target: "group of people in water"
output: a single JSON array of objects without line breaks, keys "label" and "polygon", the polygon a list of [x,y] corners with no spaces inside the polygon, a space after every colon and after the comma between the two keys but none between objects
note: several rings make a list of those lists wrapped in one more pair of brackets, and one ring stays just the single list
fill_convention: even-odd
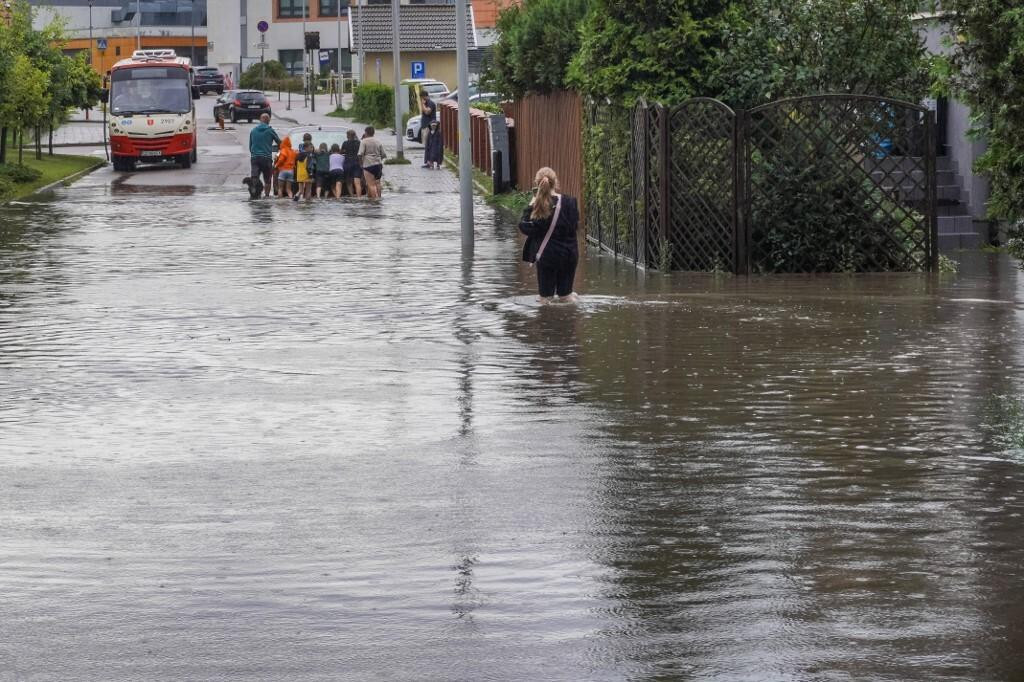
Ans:
[{"label": "group of people in water", "polygon": [[[345,141],[340,144],[314,146],[311,133],[305,133],[301,142],[294,145],[289,135],[281,139],[269,124],[269,116],[265,114],[260,119],[260,123],[250,133],[251,178],[261,180],[263,197],[275,196],[292,200],[349,196],[380,198],[384,161],[387,156],[383,144],[374,137],[375,129],[367,125],[360,140],[354,130],[348,130]],[[273,146],[276,142],[279,148],[277,156],[273,157]]]},{"label": "group of people in water", "polygon": [[[383,164],[386,154],[383,145],[374,138],[374,127],[368,126],[359,140],[354,130],[347,131],[345,143],[328,146],[325,142],[314,148],[311,134],[306,133],[296,149],[288,136],[281,140],[269,125],[269,116],[263,115],[260,123],[250,134],[251,173],[250,186],[254,197],[275,195],[294,199],[320,197],[362,196],[364,187],[367,197],[380,198]],[[535,174],[532,200],[524,210],[518,228],[526,237],[521,258],[536,268],[538,287],[538,301],[542,306],[556,301],[576,302],[578,297],[573,288],[579,257],[578,232],[579,212],[577,199],[558,192],[559,184],[554,170],[545,166]],[[273,145],[276,141],[280,149],[277,159],[273,158]],[[262,187],[254,183],[262,177]]]}]

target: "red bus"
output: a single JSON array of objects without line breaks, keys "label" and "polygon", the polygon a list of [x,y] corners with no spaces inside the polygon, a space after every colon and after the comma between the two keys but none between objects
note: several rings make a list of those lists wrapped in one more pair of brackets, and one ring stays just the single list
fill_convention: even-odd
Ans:
[{"label": "red bus", "polygon": [[197,139],[195,101],[200,96],[193,82],[191,60],[177,56],[173,49],[136,50],[130,58],[118,61],[109,72],[108,90],[104,94],[104,101],[109,103],[110,120],[108,124],[114,170],[132,172],[137,162],[171,160],[188,169],[197,159]]}]

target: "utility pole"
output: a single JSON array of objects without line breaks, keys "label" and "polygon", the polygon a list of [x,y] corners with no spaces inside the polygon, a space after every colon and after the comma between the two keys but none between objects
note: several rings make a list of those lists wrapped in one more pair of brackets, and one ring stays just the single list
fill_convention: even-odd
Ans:
[{"label": "utility pole", "polygon": [[337,108],[341,108],[340,96],[341,84],[341,70],[342,38],[342,24],[341,20],[342,12],[342,0],[335,0],[336,4],[337,20],[337,56],[335,73],[338,77],[338,91],[339,98],[337,102]]},{"label": "utility pole", "polygon": [[304,89],[304,106],[307,106],[307,95],[309,88],[309,71],[308,67],[309,55],[309,50],[306,44],[307,27],[306,23],[307,15],[308,0],[303,0],[302,13],[302,18],[303,52],[304,56],[302,70]]},{"label": "utility pole", "polygon": [[361,9],[362,5],[362,0],[356,0],[357,8],[358,37],[359,47],[358,52],[359,74],[358,84],[363,84],[363,77],[365,73],[365,64],[364,60],[365,56],[363,40],[363,34],[362,13]]},{"label": "utility pole", "polygon": [[464,258],[471,258],[474,250],[474,231],[471,133],[470,120],[468,48],[466,0],[456,0],[456,41],[458,82],[457,86],[459,91],[458,104],[459,143],[458,147],[459,163],[461,234],[462,254]]},{"label": "utility pole", "polygon": [[93,31],[93,23],[92,12],[94,0],[89,0],[88,7],[89,5],[89,63],[91,67],[93,64],[93,52],[94,48]]},{"label": "utility pole", "polygon": [[191,0],[190,20],[191,30],[191,39],[190,58],[193,67],[195,67],[195,18],[196,0]]},{"label": "utility pole", "polygon": [[141,4],[141,0],[137,0],[137,6],[136,10],[137,16],[137,50],[141,50],[141,35],[142,19]]},{"label": "utility pole", "polygon": [[404,139],[402,124],[402,110],[400,96],[401,70],[400,55],[400,0],[392,0],[393,40],[393,47],[392,51],[393,63],[395,125],[396,141],[396,156],[399,161],[404,159],[403,145]]}]

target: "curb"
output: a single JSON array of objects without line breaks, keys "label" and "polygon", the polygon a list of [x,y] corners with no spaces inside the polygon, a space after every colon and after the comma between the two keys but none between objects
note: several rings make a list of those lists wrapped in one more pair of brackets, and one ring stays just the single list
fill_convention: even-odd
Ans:
[{"label": "curb", "polygon": [[19,197],[13,197],[7,201],[11,201],[21,199],[55,189],[59,186],[67,185],[91,173],[108,164],[104,161],[98,161],[92,166],[84,169],[39,188],[38,188],[27,194]]}]

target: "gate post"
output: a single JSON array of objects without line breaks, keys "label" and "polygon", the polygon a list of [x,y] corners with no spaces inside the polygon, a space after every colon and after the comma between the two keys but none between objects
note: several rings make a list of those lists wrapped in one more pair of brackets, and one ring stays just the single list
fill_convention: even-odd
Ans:
[{"label": "gate post", "polygon": [[746,110],[739,109],[735,112],[734,123],[733,177],[734,245],[735,243],[733,270],[735,274],[750,275],[749,250],[749,227],[747,170],[747,131],[749,116]]},{"label": "gate post", "polygon": [[925,146],[926,164],[926,178],[928,185],[926,204],[926,217],[929,247],[928,252],[928,262],[930,271],[937,272],[939,260],[938,244],[937,191],[936,181],[937,169],[937,146],[935,112],[928,109],[925,113],[925,126],[926,142]]},{"label": "gate post", "polygon": [[657,105],[659,125],[659,173],[660,195],[659,222],[658,230],[659,238],[658,250],[662,249],[668,242],[670,219],[669,213],[671,203],[669,195],[670,184],[669,177],[670,161],[669,157],[670,151],[670,121],[667,110],[662,104]]}]

